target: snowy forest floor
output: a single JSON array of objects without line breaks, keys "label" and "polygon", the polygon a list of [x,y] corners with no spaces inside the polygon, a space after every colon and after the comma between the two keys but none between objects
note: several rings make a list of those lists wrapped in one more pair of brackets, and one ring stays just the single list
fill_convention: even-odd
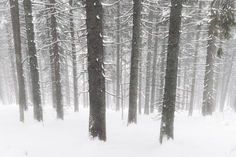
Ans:
[{"label": "snowy forest floor", "polygon": [[175,126],[175,140],[166,142],[162,145],[158,143],[160,122],[155,115],[147,116],[139,116],[138,121],[138,125],[134,125],[127,127],[126,116],[122,122],[121,118],[121,114],[108,110],[107,113],[107,142],[100,142],[96,140],[92,140],[88,138],[88,110],[83,109],[78,113],[73,113],[73,109],[65,109],[65,121],[56,120],[54,111],[50,108],[44,109],[44,123],[36,123],[32,118],[32,112],[26,113],[26,120],[25,124],[20,123],[18,119],[18,107],[14,105],[2,106],[1,104],[0,109],[0,156],[3,157],[214,157],[236,157],[236,114],[232,112],[228,112],[224,114],[217,113],[210,117],[203,117],[199,114],[189,118],[186,113],[176,113]]}]

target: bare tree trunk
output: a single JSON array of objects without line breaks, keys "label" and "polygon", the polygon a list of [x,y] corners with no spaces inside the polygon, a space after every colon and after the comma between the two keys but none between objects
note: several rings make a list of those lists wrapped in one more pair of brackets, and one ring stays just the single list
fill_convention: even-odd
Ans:
[{"label": "bare tree trunk", "polygon": [[56,11],[55,4],[56,4],[55,0],[51,0],[49,1],[50,3],[51,14],[50,21],[51,19],[50,25],[51,31],[50,31],[52,39],[52,43],[53,63],[54,72],[55,80],[55,98],[56,106],[57,118],[60,119],[64,119],[64,116],[62,96],[61,78],[60,69],[61,69],[60,60],[59,48],[58,41],[57,23],[56,16]]},{"label": "bare tree trunk", "polygon": [[[146,67],[146,78],[145,99],[144,114],[147,114],[148,115],[150,111],[150,101],[151,85],[151,73],[152,57],[152,42],[153,44],[152,39],[153,39],[152,34],[153,30],[152,29],[153,24],[146,24],[149,26],[148,33],[148,41],[147,45],[148,44],[147,50]],[[150,10],[148,19],[151,23],[153,20],[153,10],[152,12],[153,7],[150,7]]]},{"label": "bare tree trunk", "polygon": [[[51,81],[51,85],[50,83],[51,89],[51,98],[53,107],[56,108],[56,91],[55,74],[54,60],[53,49],[53,45],[48,47],[50,62],[50,69],[51,77],[50,75]],[[48,45],[51,44],[52,40],[51,33],[51,15],[50,15],[45,18],[47,18],[46,20],[46,24],[49,29],[47,31],[47,37],[49,38],[48,40],[49,42],[47,43]],[[50,9],[51,6],[48,4],[44,7],[46,7],[46,9]]]},{"label": "bare tree trunk", "polygon": [[90,108],[89,125],[89,133],[93,138],[97,137],[101,140],[106,141],[106,117],[105,90],[105,86],[104,65],[104,56],[103,39],[102,34],[103,28],[102,24],[103,20],[103,9],[100,0],[90,0],[86,2],[86,14],[87,36],[88,58],[88,65],[89,87]]},{"label": "bare tree trunk", "polygon": [[69,0],[69,4],[71,8],[70,9],[70,26],[71,42],[72,53],[73,71],[73,82],[74,88],[73,86],[74,90],[74,111],[77,112],[79,111],[79,99],[78,86],[77,69],[77,58],[76,53],[75,36],[74,19],[73,14],[74,16],[73,10],[74,4],[74,0]]},{"label": "bare tree trunk", "polygon": [[165,81],[165,88],[163,105],[162,112],[161,126],[160,133],[160,143],[162,143],[164,138],[169,139],[173,139],[174,137],[174,116],[175,108],[177,79],[178,63],[179,46],[180,38],[181,23],[182,9],[182,0],[171,0],[170,24],[169,29],[169,37],[167,55],[167,63]]},{"label": "bare tree trunk", "polygon": [[20,121],[23,122],[24,120],[24,106],[26,106],[26,98],[25,85],[23,73],[22,57],[21,50],[21,33],[20,28],[19,13],[19,9],[18,0],[9,0],[10,6],[11,15],[13,32],[14,43],[15,51],[16,62],[17,72],[18,85],[19,93],[19,99],[20,117]]},{"label": "bare tree trunk", "polygon": [[116,84],[116,111],[119,111],[120,109],[120,87],[121,89],[120,82],[121,75],[120,72],[120,50],[121,48],[119,42],[120,44],[120,3],[121,2],[117,3],[117,19],[116,23],[117,27],[117,32],[116,39],[117,45],[116,49],[117,48],[116,52],[117,56],[116,57],[116,75],[117,73],[116,79],[117,77]]},{"label": "bare tree trunk", "polygon": [[142,0],[133,0],[133,31],[132,42],[131,61],[130,82],[129,93],[129,109],[128,120],[128,124],[133,123],[137,123],[137,105],[138,87],[138,80],[139,58],[140,52],[139,54],[140,35],[141,16],[141,4]]},{"label": "bare tree trunk", "polygon": [[30,70],[31,76],[32,90],[34,113],[34,118],[39,121],[42,121],[43,119],[41,99],[40,85],[39,80],[38,61],[37,56],[35,42],[34,26],[33,22],[32,9],[32,5],[31,0],[25,0],[23,1],[25,14],[26,30],[27,38],[28,48],[30,60]]}]

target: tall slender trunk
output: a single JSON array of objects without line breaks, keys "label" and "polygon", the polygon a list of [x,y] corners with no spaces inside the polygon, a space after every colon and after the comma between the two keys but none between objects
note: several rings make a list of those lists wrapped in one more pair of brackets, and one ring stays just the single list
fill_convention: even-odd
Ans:
[{"label": "tall slender trunk", "polygon": [[26,105],[26,98],[25,85],[23,73],[22,55],[21,52],[21,33],[20,28],[19,13],[19,9],[18,0],[9,0],[10,4],[11,18],[12,22],[13,34],[15,51],[16,63],[17,71],[17,75],[19,94],[19,101],[20,117],[20,121],[23,122],[24,120],[24,108]]},{"label": "tall slender trunk", "polygon": [[170,24],[169,29],[169,37],[167,55],[167,63],[165,81],[165,88],[163,105],[162,112],[161,126],[160,133],[160,143],[162,143],[164,138],[169,139],[173,139],[174,137],[174,117],[176,98],[177,75],[178,67],[179,44],[180,40],[181,20],[182,12],[182,0],[171,0]]},{"label": "tall slender trunk", "polygon": [[75,112],[79,111],[79,98],[78,87],[77,70],[77,58],[76,53],[75,36],[74,19],[73,15],[74,15],[73,9],[74,5],[74,0],[69,0],[69,4],[71,8],[70,9],[70,26],[71,42],[72,53],[73,71],[73,82],[74,88],[73,86],[74,90],[74,110]]},{"label": "tall slender trunk", "polygon": [[130,79],[129,94],[129,109],[128,120],[128,124],[133,123],[137,123],[137,105],[138,87],[138,81],[139,57],[140,53],[139,52],[140,34],[141,16],[141,4],[142,0],[133,0],[133,29],[132,42],[131,61]]},{"label": "tall slender trunk", "polygon": [[[152,30],[153,24],[146,24],[149,26],[148,33],[148,41],[147,45],[148,44],[147,50],[146,67],[146,77],[145,100],[144,114],[147,114],[148,115],[150,111],[150,102],[151,86],[151,73],[152,57],[152,45],[153,41],[152,43],[153,35],[152,37],[153,28]],[[148,18],[151,23],[153,20],[153,10],[152,12],[153,7],[150,7],[151,11],[149,12],[149,16]]]},{"label": "tall slender trunk", "polygon": [[[56,90],[55,75],[54,60],[53,49],[53,45],[52,45],[48,47],[50,63],[50,74],[51,72],[50,77],[51,81],[50,85],[51,89],[51,97],[52,105],[55,109],[56,107]],[[50,45],[52,41],[51,32],[51,15],[47,15],[49,16],[46,16],[46,24],[48,29],[47,30],[47,34],[48,42],[46,44]],[[50,9],[51,5],[49,4],[48,3],[45,7],[46,9]]]},{"label": "tall slender trunk", "polygon": [[106,114],[105,91],[105,87],[104,64],[104,57],[103,38],[102,34],[103,28],[102,21],[103,23],[103,9],[100,0],[90,0],[86,2],[86,17],[87,33],[88,61],[88,66],[89,88],[90,109],[89,118],[89,133],[93,138],[97,137],[101,140],[106,141]]},{"label": "tall slender trunk", "polygon": [[50,25],[51,31],[50,31],[52,39],[52,43],[53,63],[54,72],[55,82],[55,98],[56,106],[57,118],[60,119],[64,119],[64,116],[62,96],[61,78],[61,74],[60,73],[61,69],[60,60],[59,48],[58,41],[57,22],[56,17],[56,7],[55,9],[56,1],[54,0],[50,0],[50,10],[51,8]]},{"label": "tall slender trunk", "polygon": [[120,82],[121,75],[120,72],[120,50],[121,48],[119,42],[120,44],[120,3],[121,2],[117,3],[117,18],[116,25],[117,30],[116,39],[117,45],[116,49],[117,47],[116,54],[116,80],[117,78],[116,83],[116,111],[119,111],[120,109],[120,87],[121,89]]},{"label": "tall slender trunk", "polygon": [[27,38],[28,48],[30,60],[30,71],[31,75],[32,91],[34,114],[34,118],[39,121],[42,121],[43,119],[42,109],[41,102],[41,96],[39,79],[38,62],[36,50],[35,41],[34,26],[33,22],[32,9],[32,4],[31,0],[25,0],[23,1],[25,14],[26,30]]}]

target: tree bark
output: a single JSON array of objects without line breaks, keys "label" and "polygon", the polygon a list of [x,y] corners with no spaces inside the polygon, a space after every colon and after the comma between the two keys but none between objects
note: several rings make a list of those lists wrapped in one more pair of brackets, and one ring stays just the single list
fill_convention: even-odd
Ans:
[{"label": "tree bark", "polygon": [[[145,99],[144,114],[148,115],[150,111],[150,102],[151,86],[151,73],[152,57],[152,42],[153,44],[152,40],[153,38],[152,34],[153,30],[152,31],[153,24],[147,24],[148,28],[149,26],[148,33],[148,43],[147,50],[146,67],[146,78]],[[153,7],[150,7],[151,12],[150,10],[148,17],[148,19],[151,23],[153,20],[153,10],[152,12]]]},{"label": "tree bark", "polygon": [[140,52],[139,54],[140,35],[141,16],[141,4],[142,0],[133,0],[133,29],[132,42],[131,61],[130,79],[129,94],[129,107],[128,120],[128,124],[133,123],[137,123],[137,105],[138,87],[138,80],[139,62],[139,58]]},{"label": "tree bark", "polygon": [[120,98],[121,100],[120,93],[120,88],[121,90],[120,81],[121,76],[120,72],[121,74],[120,67],[120,47],[121,49],[119,42],[120,44],[120,3],[121,2],[117,3],[117,19],[116,24],[117,28],[116,43],[117,41],[116,53],[117,57],[116,55],[116,76],[117,74],[116,79],[117,77],[116,84],[116,111],[119,111],[120,109]]},{"label": "tree bark", "polygon": [[169,29],[169,37],[167,55],[167,63],[165,81],[165,88],[163,105],[162,112],[161,126],[160,133],[160,143],[162,143],[164,138],[169,139],[173,139],[174,137],[174,117],[176,98],[177,75],[178,67],[178,57],[179,51],[180,33],[181,27],[182,5],[182,0],[171,0],[170,24]]},{"label": "tree bark", "polygon": [[57,12],[55,7],[56,1],[54,0],[50,0],[50,6],[51,12],[50,21],[50,25],[51,31],[50,31],[52,39],[52,44],[53,62],[54,74],[53,74],[55,78],[55,98],[57,117],[59,119],[64,119],[64,113],[62,99],[62,95],[61,78],[61,73],[60,75],[61,70],[59,49],[58,40],[57,23],[56,16],[55,16]]},{"label": "tree bark", "polygon": [[31,76],[32,90],[34,117],[37,121],[42,121],[43,119],[41,99],[40,85],[39,80],[38,62],[36,50],[35,41],[35,37],[33,20],[32,11],[32,4],[31,0],[24,0],[23,2],[24,6],[25,16],[26,27],[27,41],[29,54],[30,60],[30,70]]},{"label": "tree bark", "polygon": [[70,26],[71,42],[72,53],[73,71],[73,82],[74,88],[73,86],[74,90],[74,111],[77,112],[79,111],[79,97],[78,88],[77,71],[77,60],[76,51],[75,38],[75,34],[74,19],[73,15],[74,15],[73,9],[74,5],[74,0],[69,0],[69,4],[71,8],[70,9]]},{"label": "tree bark", "polygon": [[24,108],[26,105],[26,98],[25,85],[23,73],[22,55],[21,52],[21,33],[20,29],[19,12],[19,7],[18,0],[9,0],[10,6],[11,16],[13,32],[14,44],[15,49],[16,65],[17,71],[17,75],[19,94],[19,101],[20,117],[20,121],[23,122],[24,122]]},{"label": "tree bark", "polygon": [[93,138],[98,137],[101,141],[106,141],[106,115],[105,92],[105,87],[104,64],[104,57],[103,38],[102,33],[103,9],[100,0],[90,0],[86,2],[86,17],[87,33],[88,61],[88,67],[89,89],[90,108],[89,121],[89,133]]}]

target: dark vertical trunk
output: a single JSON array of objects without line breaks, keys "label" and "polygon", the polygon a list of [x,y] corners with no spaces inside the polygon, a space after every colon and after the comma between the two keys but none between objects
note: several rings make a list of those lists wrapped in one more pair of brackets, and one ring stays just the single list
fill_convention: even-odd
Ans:
[{"label": "dark vertical trunk", "polygon": [[26,105],[26,98],[25,85],[23,73],[22,57],[21,50],[21,33],[20,28],[19,13],[19,9],[18,0],[9,0],[10,4],[11,15],[13,32],[14,43],[15,51],[16,63],[17,71],[17,75],[19,94],[19,99],[20,117],[20,121],[24,122],[24,108]]},{"label": "dark vertical trunk", "polygon": [[50,7],[51,11],[50,22],[50,26],[51,30],[50,31],[52,40],[52,44],[53,62],[54,74],[53,74],[55,78],[55,98],[57,117],[59,119],[63,119],[64,117],[63,105],[62,100],[62,93],[61,80],[61,76],[60,72],[61,70],[59,49],[58,40],[57,24],[56,15],[56,10],[55,6],[56,4],[55,0],[50,0]]},{"label": "dark vertical trunk", "polygon": [[106,141],[106,115],[105,92],[105,88],[104,63],[104,57],[103,38],[102,33],[103,9],[100,0],[90,0],[86,2],[86,17],[87,33],[88,61],[88,67],[89,89],[90,108],[89,125],[89,133],[93,138],[97,137],[101,140]]},{"label": "dark vertical trunk", "polygon": [[120,74],[120,43],[119,45],[120,41],[120,3],[121,2],[117,3],[117,19],[116,23],[117,27],[117,32],[116,39],[117,45],[116,49],[117,47],[116,53],[117,57],[116,55],[116,75],[117,73],[116,79],[117,77],[116,84],[116,111],[119,111],[120,109],[120,82],[121,75]]},{"label": "dark vertical trunk", "polygon": [[23,1],[25,14],[26,30],[27,38],[28,48],[30,60],[30,71],[31,75],[32,91],[33,102],[34,114],[34,118],[39,121],[42,121],[43,119],[42,109],[41,102],[41,96],[39,80],[38,61],[36,52],[35,39],[34,28],[32,12],[32,5],[31,0],[25,0]]},{"label": "dark vertical trunk", "polygon": [[71,42],[72,53],[73,71],[73,82],[74,88],[73,86],[74,90],[74,110],[75,112],[79,111],[79,97],[78,88],[77,71],[77,58],[76,53],[75,36],[74,19],[73,14],[74,16],[73,10],[74,4],[74,0],[69,0],[69,4],[71,8],[70,9],[70,26]]},{"label": "dark vertical trunk", "polygon": [[131,61],[130,79],[129,96],[129,106],[128,121],[129,125],[131,123],[137,123],[137,105],[138,87],[138,80],[139,62],[139,58],[140,52],[139,54],[140,35],[141,16],[141,4],[142,0],[133,0],[133,29],[132,42]]},{"label": "dark vertical trunk", "polygon": [[169,139],[173,139],[174,137],[174,117],[176,98],[177,75],[178,67],[178,57],[179,51],[180,33],[181,27],[182,5],[182,0],[171,0],[170,24],[169,29],[169,37],[167,55],[167,63],[165,81],[165,85],[164,98],[162,112],[161,126],[160,135],[160,143],[162,143],[164,138]]}]

